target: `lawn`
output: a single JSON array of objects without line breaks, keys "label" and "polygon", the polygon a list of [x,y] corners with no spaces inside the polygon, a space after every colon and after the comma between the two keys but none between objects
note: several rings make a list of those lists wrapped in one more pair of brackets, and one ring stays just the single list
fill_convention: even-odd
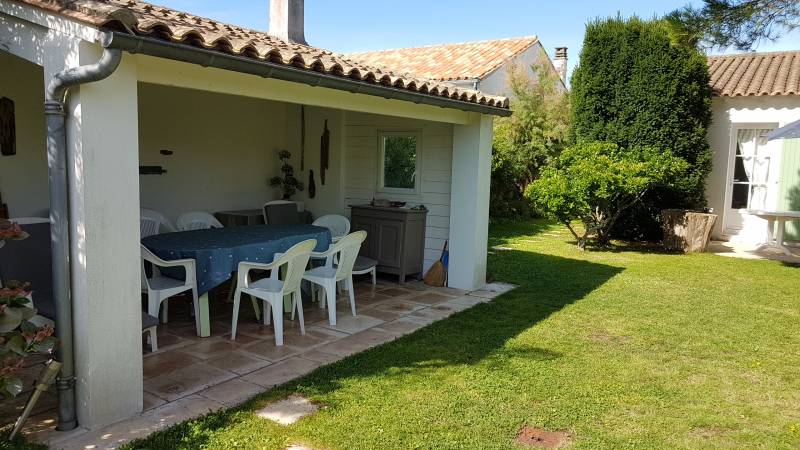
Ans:
[{"label": "lawn", "polygon": [[[490,255],[490,272],[496,279],[521,285],[517,290],[388,344],[322,368],[301,379],[271,391],[241,407],[182,424],[132,444],[131,448],[248,448],[284,449],[290,444],[305,444],[319,449],[514,448],[517,431],[524,425],[569,432],[573,448],[701,448],[735,447],[800,448],[800,269],[775,262],[741,260],[710,255],[672,255],[621,246],[604,251],[577,251],[564,227],[542,222],[493,225],[489,245],[509,248]],[[325,406],[318,414],[285,428],[254,417],[252,409],[295,391]]]}]

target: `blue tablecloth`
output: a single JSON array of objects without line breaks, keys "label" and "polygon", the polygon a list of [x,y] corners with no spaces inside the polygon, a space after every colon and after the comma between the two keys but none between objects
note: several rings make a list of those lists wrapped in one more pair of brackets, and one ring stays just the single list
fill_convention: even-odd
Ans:
[{"label": "blue tablecloth", "polygon": [[142,244],[163,260],[172,260],[190,258],[196,261],[198,292],[201,295],[230,279],[231,273],[237,270],[240,261],[268,263],[272,262],[276,253],[284,252],[297,243],[309,239],[317,239],[316,251],[326,251],[331,243],[331,236],[328,229],[311,225],[286,225],[282,226],[253,225],[249,226],[232,227],[169,233],[150,236],[142,239]]}]

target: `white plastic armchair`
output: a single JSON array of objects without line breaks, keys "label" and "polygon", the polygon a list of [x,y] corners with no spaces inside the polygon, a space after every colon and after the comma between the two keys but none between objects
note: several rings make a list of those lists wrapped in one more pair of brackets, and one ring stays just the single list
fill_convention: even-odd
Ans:
[{"label": "white plastic armchair", "polygon": [[173,232],[177,231],[170,221],[161,213],[157,211],[144,208],[140,208],[140,237],[143,238],[165,232]]},{"label": "white plastic armchair", "polygon": [[351,225],[349,221],[346,217],[339,215],[335,215],[324,215],[316,219],[312,225],[328,228],[331,234],[332,242],[337,242],[349,233]]},{"label": "white plastic armchair", "polygon": [[[192,291],[193,307],[197,331],[200,334],[200,321],[198,297],[196,278],[196,265],[194,259],[184,259],[168,261],[159,258],[143,245],[141,245],[142,261],[142,291],[147,293],[148,301],[148,314],[154,317],[158,317],[160,308],[163,302],[162,324],[168,322],[168,298],[187,291]],[[182,267],[185,271],[185,280],[164,276],[159,268]],[[145,263],[150,263],[152,270],[152,277],[147,277]]]},{"label": "white plastic armchair", "polygon": [[199,211],[197,212],[188,212],[183,214],[178,218],[177,223],[178,230],[182,231],[186,231],[215,228],[223,228],[223,225],[211,214],[207,212]]},{"label": "white plastic armchair", "polygon": [[312,252],[311,256],[315,258],[326,258],[325,265],[308,270],[302,278],[312,283],[312,297],[315,293],[314,285],[318,286],[323,289],[324,297],[320,299],[320,308],[328,307],[329,325],[336,326],[336,286],[338,281],[344,281],[349,295],[352,315],[356,314],[352,275],[353,267],[363,242],[367,236],[367,232],[362,230],[349,234],[330,246],[328,250],[322,253]]},{"label": "white plastic armchair", "polygon": [[[231,340],[235,340],[241,296],[244,292],[263,301],[263,321],[267,326],[270,322],[270,308],[274,325],[275,342],[277,346],[283,346],[283,300],[285,295],[291,295],[292,301],[292,315],[296,310],[299,321],[301,334],[305,334],[301,289],[301,281],[311,253],[317,244],[317,240],[311,239],[300,242],[281,254],[276,254],[272,263],[266,264],[262,263],[240,262],[238,268],[237,285],[235,293],[231,331]],[[270,277],[254,281],[249,280],[251,270],[271,270]],[[279,279],[280,267],[287,265],[283,281]]]}]

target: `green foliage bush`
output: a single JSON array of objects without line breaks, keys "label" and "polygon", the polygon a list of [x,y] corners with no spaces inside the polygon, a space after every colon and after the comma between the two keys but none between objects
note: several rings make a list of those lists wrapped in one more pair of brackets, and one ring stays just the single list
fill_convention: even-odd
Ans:
[{"label": "green foliage bush", "polygon": [[[576,238],[579,248],[584,249],[589,238],[594,236],[600,246],[607,244],[610,237],[609,232],[623,213],[638,202],[653,186],[670,184],[670,180],[677,179],[687,168],[685,161],[661,150],[650,147],[624,149],[612,143],[594,142],[579,144],[565,150],[555,162],[543,170],[540,178],[532,183],[527,194],[535,202],[536,206],[555,218],[566,226]],[[584,226],[584,233],[580,235],[573,225],[574,220],[580,220]]]},{"label": "green foliage bush", "polygon": [[517,218],[531,215],[530,203],[524,197],[527,186],[538,177],[541,169],[552,161],[565,146],[569,132],[569,96],[543,51],[537,63],[532,66],[533,78],[522,68],[514,67],[509,71],[509,85],[512,93],[511,104],[514,114],[510,117],[496,120],[494,131],[490,215],[495,218]]},{"label": "green foliage bush", "polygon": [[625,149],[648,147],[661,149],[685,160],[689,165],[689,170],[667,186],[657,186],[650,190],[641,203],[620,220],[614,234],[626,238],[659,239],[661,234],[657,216],[662,208],[699,208],[705,206],[705,181],[711,169],[711,154],[706,135],[711,119],[711,94],[706,59],[696,48],[684,45],[671,33],[671,27],[664,21],[644,21],[638,18],[624,19],[618,17],[590,23],[587,27],[579,65],[573,74],[571,95],[572,113],[572,131],[576,142],[604,141],[614,143]]}]

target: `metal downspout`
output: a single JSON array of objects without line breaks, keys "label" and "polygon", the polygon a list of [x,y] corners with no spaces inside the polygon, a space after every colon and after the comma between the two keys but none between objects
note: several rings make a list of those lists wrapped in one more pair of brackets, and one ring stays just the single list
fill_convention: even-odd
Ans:
[{"label": "metal downspout", "polygon": [[[101,59],[95,64],[67,69],[54,75],[47,88],[45,101],[50,209],[53,295],[56,311],[55,329],[59,339],[59,344],[56,357],[62,364],[61,372],[56,381],[58,396],[58,412],[59,418],[57,430],[68,431],[77,427],[75,389],[75,378],[73,344],[73,328],[71,294],[71,280],[72,270],[70,258],[69,213],[69,193],[72,188],[68,181],[67,170],[66,115],[64,105],[68,89],[81,84],[99,81],[106,78],[114,72],[120,64],[122,56],[122,50],[105,48]],[[105,34],[101,43],[105,47],[109,37]]]}]

